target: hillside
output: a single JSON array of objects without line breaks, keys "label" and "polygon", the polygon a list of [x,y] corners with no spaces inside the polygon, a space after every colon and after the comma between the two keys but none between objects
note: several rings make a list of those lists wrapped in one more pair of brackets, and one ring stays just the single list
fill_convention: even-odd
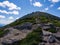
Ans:
[{"label": "hillside", "polygon": [[[59,20],[60,22],[60,18],[56,16],[43,12],[36,11],[38,12],[33,12],[24,16],[10,24],[6,25],[5,27],[15,26],[26,22],[32,22],[33,23],[36,17],[37,18],[42,18],[40,20],[44,21],[44,17],[46,19],[45,22],[48,21],[49,23],[49,21],[53,23],[58,23]],[[48,19],[48,20],[47,21],[47,19]]]},{"label": "hillside", "polygon": [[12,23],[7,26],[13,26],[18,25],[22,23],[29,22],[34,23],[36,18],[40,18],[38,19],[41,20],[42,24],[44,22],[49,22],[49,21],[53,23],[56,23],[54,22],[58,23],[59,20],[60,22],[60,18],[50,14],[43,12],[42,12],[36,11],[38,12],[33,12],[30,14],[28,14],[19,19]]},{"label": "hillside", "polygon": [[42,12],[36,11],[38,12],[33,12],[24,16],[21,18],[20,18],[17,20],[13,22],[12,23],[5,26],[1,28],[0,29],[0,44],[3,45],[60,45],[60,18],[50,14],[43,12]]}]

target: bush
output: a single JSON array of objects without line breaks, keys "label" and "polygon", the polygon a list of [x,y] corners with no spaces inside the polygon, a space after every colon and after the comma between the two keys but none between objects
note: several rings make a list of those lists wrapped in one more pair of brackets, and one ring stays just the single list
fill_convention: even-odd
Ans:
[{"label": "bush", "polygon": [[37,28],[36,30],[33,30],[33,32],[29,33],[26,38],[21,41],[20,44],[21,45],[38,45],[38,43],[42,41],[42,35],[41,37],[42,33],[42,32],[41,28]]},{"label": "bush", "polygon": [[0,37],[2,37],[9,32],[9,30],[5,30],[4,32],[4,30],[0,30]]},{"label": "bush", "polygon": [[56,33],[57,32],[56,29],[51,28],[50,30],[49,28],[49,32]]}]

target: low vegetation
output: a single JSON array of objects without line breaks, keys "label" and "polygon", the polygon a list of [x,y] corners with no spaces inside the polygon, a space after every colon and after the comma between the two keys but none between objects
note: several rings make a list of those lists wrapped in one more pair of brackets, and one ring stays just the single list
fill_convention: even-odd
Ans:
[{"label": "low vegetation", "polygon": [[32,31],[32,32],[27,35],[27,37],[20,42],[20,45],[38,45],[39,42],[42,42],[42,32],[41,28],[37,28],[37,29]]},{"label": "low vegetation", "polygon": [[8,33],[10,31],[8,30],[7,30],[3,31],[5,30],[0,30],[0,37],[2,37]]}]

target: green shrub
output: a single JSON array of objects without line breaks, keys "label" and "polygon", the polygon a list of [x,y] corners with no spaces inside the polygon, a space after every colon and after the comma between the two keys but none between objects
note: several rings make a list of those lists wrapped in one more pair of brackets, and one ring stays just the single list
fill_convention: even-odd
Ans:
[{"label": "green shrub", "polygon": [[49,32],[56,33],[57,32],[56,29],[51,28],[50,30],[49,28]]},{"label": "green shrub", "polygon": [[37,28],[37,29],[32,31],[32,32],[27,35],[27,37],[20,42],[20,45],[38,45],[38,43],[42,41],[42,32],[41,28]]},{"label": "green shrub", "polygon": [[2,37],[9,32],[9,30],[5,30],[4,32],[4,30],[0,30],[0,37]]}]

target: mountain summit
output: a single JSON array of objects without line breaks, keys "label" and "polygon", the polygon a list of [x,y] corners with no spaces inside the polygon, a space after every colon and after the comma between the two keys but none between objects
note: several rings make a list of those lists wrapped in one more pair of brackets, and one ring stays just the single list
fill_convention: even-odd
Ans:
[{"label": "mountain summit", "polygon": [[[60,18],[51,14],[45,13],[46,12],[42,12],[36,11],[38,12],[33,12],[22,17],[10,24],[7,26],[14,26],[19,25],[23,23],[28,22],[35,23],[37,18],[40,18],[37,20],[40,20],[38,21],[43,20],[41,21],[42,23],[45,22],[49,21],[47,22],[51,21],[50,22],[56,21],[60,21]],[[44,21],[44,19],[45,19],[45,20]],[[43,21],[44,22],[42,22],[42,21]]]},{"label": "mountain summit", "polygon": [[59,42],[60,44],[60,18],[50,14],[43,12],[42,12],[36,11],[38,12],[33,12],[24,16],[21,18],[20,18],[17,20],[13,22],[12,23],[5,26],[0,29],[0,33],[1,31],[0,36],[0,44],[3,45],[60,45]]}]

